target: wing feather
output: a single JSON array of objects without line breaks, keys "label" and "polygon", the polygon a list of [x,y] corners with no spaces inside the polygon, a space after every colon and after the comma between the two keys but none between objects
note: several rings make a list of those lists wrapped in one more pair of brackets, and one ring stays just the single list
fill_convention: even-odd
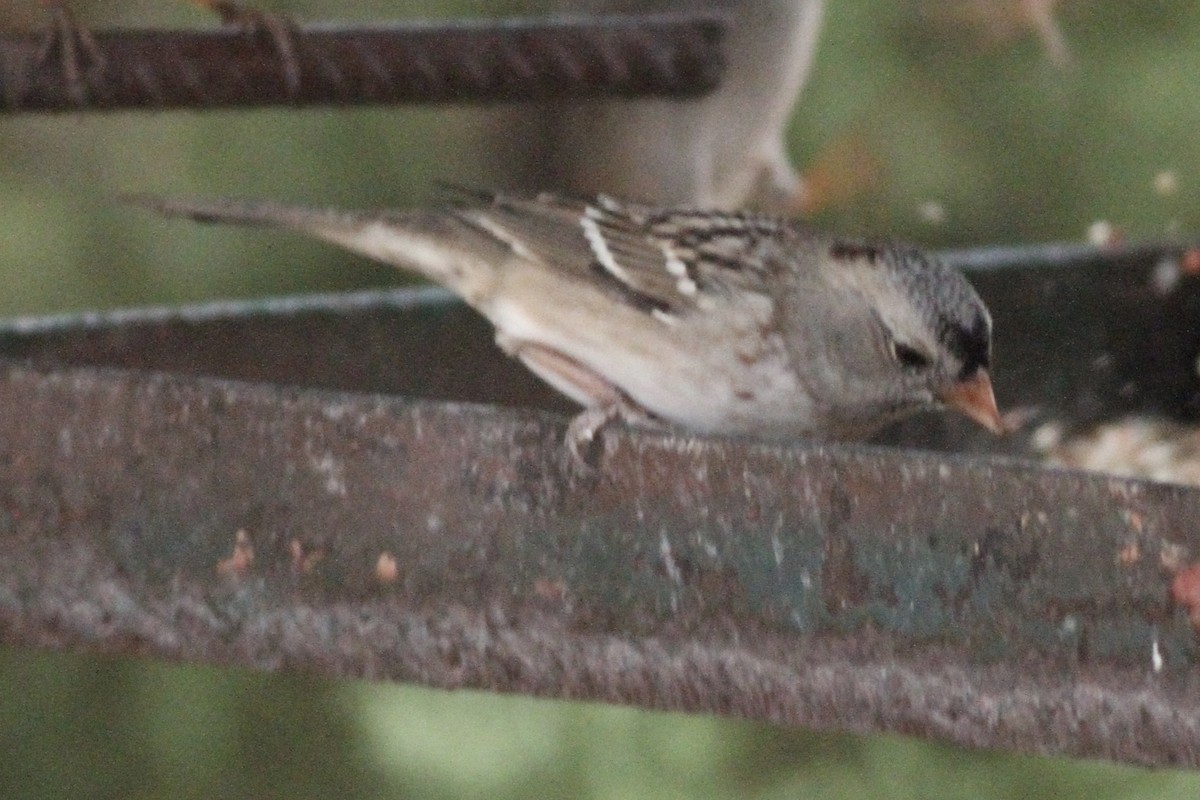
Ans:
[{"label": "wing feather", "polygon": [[495,194],[487,203],[457,208],[455,215],[553,267],[575,275],[580,280],[626,296],[643,305],[665,313],[684,314],[701,305],[748,292],[765,293],[768,274],[778,269],[779,235],[791,231],[794,223],[757,215],[698,211],[661,211],[603,196],[585,200],[545,194],[527,200]]}]

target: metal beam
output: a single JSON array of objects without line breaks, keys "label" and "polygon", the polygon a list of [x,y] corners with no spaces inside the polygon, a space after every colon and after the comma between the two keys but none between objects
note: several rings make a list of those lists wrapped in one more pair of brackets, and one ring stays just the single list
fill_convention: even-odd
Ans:
[{"label": "metal beam", "polygon": [[[563,456],[564,417],[545,411],[551,397],[494,350],[480,320],[439,294],[425,291],[16,322],[0,333],[0,351],[10,357],[0,379],[0,535],[0,642],[484,689],[730,715],[826,729],[900,732],[989,748],[1107,758],[1144,764],[1198,766],[1200,731],[1196,636],[1188,611],[1172,602],[1172,584],[1200,553],[1200,490],[1042,468],[1033,461],[872,446],[785,445],[608,430],[594,472],[578,471]],[[1056,414],[1070,412],[1110,373],[1070,366],[1096,345],[1120,366],[1145,347],[1184,355],[1195,333],[1168,323],[1193,308],[1200,292],[1186,274],[1164,291],[1160,264],[1181,254],[1170,246],[974,275],[997,318],[1002,366],[1029,381],[1021,390]],[[1134,397],[1093,391],[1117,414],[1138,398],[1164,404],[1194,391],[1168,358],[1144,363]],[[895,436],[967,449],[981,446],[961,428],[929,420]],[[1121,326],[1162,332],[1150,341],[1113,330],[1098,338],[1071,314],[1111,318],[1121,308]],[[1023,313],[1042,325],[1005,333]]]},{"label": "metal beam", "polygon": [[269,27],[204,31],[121,30],[87,33],[66,16],[46,34],[0,34],[0,112],[150,110],[269,106],[368,105],[422,102],[532,101],[566,97],[633,96],[697,97],[715,88],[723,72],[724,22],[714,15],[657,15],[383,24],[356,27],[333,24],[295,25],[271,16]]}]

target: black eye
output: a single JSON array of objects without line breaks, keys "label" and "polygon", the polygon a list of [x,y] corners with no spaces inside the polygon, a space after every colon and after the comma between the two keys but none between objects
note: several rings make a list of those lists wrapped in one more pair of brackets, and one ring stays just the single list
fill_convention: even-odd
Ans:
[{"label": "black eye", "polygon": [[931,360],[927,355],[908,345],[898,342],[892,342],[892,351],[894,356],[900,365],[906,369],[915,370],[921,370],[930,366]]}]

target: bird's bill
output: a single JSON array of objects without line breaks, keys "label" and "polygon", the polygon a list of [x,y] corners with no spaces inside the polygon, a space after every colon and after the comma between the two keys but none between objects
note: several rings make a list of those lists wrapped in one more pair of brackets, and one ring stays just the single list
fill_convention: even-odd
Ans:
[{"label": "bird's bill", "polygon": [[990,378],[986,370],[979,370],[972,376],[956,384],[943,392],[940,399],[948,406],[962,413],[995,434],[1000,435],[1008,431],[997,407]]}]

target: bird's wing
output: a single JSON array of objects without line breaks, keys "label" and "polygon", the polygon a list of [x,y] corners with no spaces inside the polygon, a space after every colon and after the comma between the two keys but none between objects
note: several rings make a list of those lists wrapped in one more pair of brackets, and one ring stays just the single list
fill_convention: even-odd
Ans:
[{"label": "bird's wing", "polygon": [[126,198],[171,216],[184,216],[200,221],[273,226],[305,232],[384,262],[415,271],[454,290],[476,307],[487,301],[497,276],[513,260],[536,264],[564,279],[580,281],[646,312],[682,317],[695,310],[708,311],[727,303],[738,304],[753,296],[767,294],[778,270],[795,267],[785,250],[787,242],[795,243],[795,223],[768,217],[702,210],[663,210],[602,196],[585,200],[545,194],[530,199],[496,195],[476,195],[449,211],[335,211],[257,202],[179,200],[145,196]]},{"label": "bird's wing", "polygon": [[666,313],[681,314],[715,304],[744,293],[765,291],[765,276],[777,267],[780,237],[788,230],[789,222],[746,214],[684,210],[660,210],[603,196],[585,200],[546,194],[526,200],[500,195],[456,209],[455,215],[508,245],[514,252],[622,297],[633,304]]}]

